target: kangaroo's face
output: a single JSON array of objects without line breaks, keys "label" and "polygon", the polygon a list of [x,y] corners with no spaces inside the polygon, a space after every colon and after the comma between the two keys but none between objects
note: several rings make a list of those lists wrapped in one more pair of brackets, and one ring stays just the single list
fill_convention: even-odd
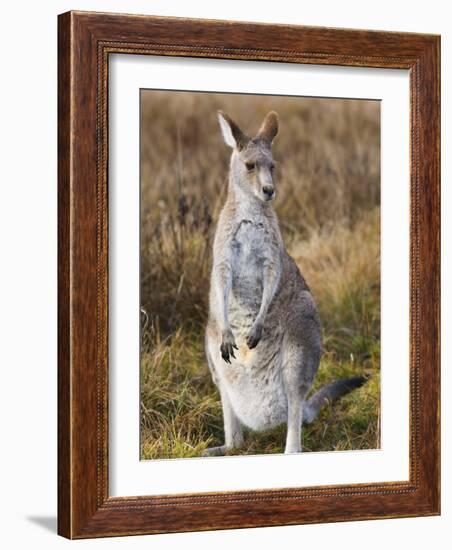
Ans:
[{"label": "kangaroo's face", "polygon": [[274,169],[275,164],[273,158],[271,148],[272,142],[278,131],[278,118],[275,112],[270,112],[266,117],[256,137],[252,139],[243,133],[240,129],[226,114],[219,112],[218,117],[225,142],[233,149],[231,160],[231,170],[234,182],[245,193],[253,196],[264,202],[273,200],[276,192],[275,186]]},{"label": "kangaroo's face", "polygon": [[237,154],[236,166],[236,170],[240,172],[240,180],[243,186],[253,193],[256,197],[264,201],[271,201],[275,196],[274,162],[270,148],[262,142],[258,142],[250,141],[246,147]]}]

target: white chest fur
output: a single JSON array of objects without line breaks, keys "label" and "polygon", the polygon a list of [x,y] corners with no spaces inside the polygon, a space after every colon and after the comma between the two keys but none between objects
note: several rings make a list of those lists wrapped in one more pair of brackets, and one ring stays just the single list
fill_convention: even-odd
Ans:
[{"label": "white chest fur", "polygon": [[243,267],[241,264],[254,265],[261,263],[266,259],[270,258],[272,253],[270,229],[262,222],[256,222],[246,219],[242,219],[238,224],[234,232],[232,240],[233,257],[233,261]]},{"label": "white chest fur", "polygon": [[253,304],[262,297],[262,282],[264,263],[270,260],[272,255],[271,236],[269,231],[263,223],[256,223],[245,219],[240,221],[236,229],[231,242],[231,261],[233,277],[232,286],[232,292],[236,299],[248,304],[254,312]]}]

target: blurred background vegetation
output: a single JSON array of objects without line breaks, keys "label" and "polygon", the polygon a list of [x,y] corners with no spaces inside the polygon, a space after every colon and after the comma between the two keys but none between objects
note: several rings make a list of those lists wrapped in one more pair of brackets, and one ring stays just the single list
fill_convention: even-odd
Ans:
[{"label": "blurred background vegetation", "polygon": [[[280,116],[280,132],[273,145],[278,191],[275,205],[286,246],[309,284],[319,307],[323,328],[324,352],[314,388],[338,378],[364,374],[370,377],[365,385],[324,410],[317,421],[303,429],[303,451],[323,451],[380,448],[380,104],[376,101],[157,91],[147,90],[141,92],[141,286],[142,326],[140,382],[141,392],[141,459],[200,456],[206,447],[224,443],[220,397],[210,377],[203,350],[204,331],[207,315],[212,242],[217,218],[226,196],[230,149],[223,143],[216,116],[217,109],[225,111],[249,134],[255,133],[266,113],[274,109]],[[233,454],[276,453],[284,450],[285,426],[262,433],[246,432],[246,447]]]}]

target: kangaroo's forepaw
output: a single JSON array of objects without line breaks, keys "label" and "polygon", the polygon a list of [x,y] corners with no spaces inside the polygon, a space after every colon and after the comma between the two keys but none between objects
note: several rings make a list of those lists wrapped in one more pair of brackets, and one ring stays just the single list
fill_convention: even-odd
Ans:
[{"label": "kangaroo's forepaw", "polygon": [[251,349],[255,348],[261,339],[262,335],[262,324],[258,323],[254,324],[247,338],[247,344],[249,348],[250,349]]},{"label": "kangaroo's forepaw", "polygon": [[231,330],[227,330],[223,332],[222,339],[222,343],[220,347],[221,354],[224,361],[231,364],[231,357],[235,359],[234,349],[238,349],[235,343],[235,340]]}]

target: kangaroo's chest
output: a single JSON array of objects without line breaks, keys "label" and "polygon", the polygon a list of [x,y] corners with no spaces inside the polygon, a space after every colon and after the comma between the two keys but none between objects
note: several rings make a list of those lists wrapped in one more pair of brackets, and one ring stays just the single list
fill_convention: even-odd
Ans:
[{"label": "kangaroo's chest", "polygon": [[231,245],[233,271],[233,288],[239,287],[241,283],[245,283],[261,285],[262,281],[263,267],[265,262],[271,259],[273,252],[271,232],[263,223],[242,220],[239,224],[234,234]]},{"label": "kangaroo's chest", "polygon": [[232,328],[239,334],[243,335],[247,334],[259,310],[262,301],[264,264],[272,259],[275,253],[271,231],[264,222],[252,222],[248,220],[241,220],[236,229],[231,244],[232,284],[229,302],[229,315]]}]

